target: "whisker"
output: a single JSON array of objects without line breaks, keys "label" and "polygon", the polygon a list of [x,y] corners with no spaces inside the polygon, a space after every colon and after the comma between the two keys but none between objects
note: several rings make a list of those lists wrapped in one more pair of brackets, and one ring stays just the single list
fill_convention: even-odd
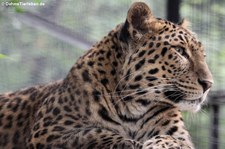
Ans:
[{"label": "whisker", "polygon": [[[132,79],[129,79],[131,80],[127,82],[122,90],[122,91],[126,89],[126,88],[130,82],[136,75],[133,75]],[[136,74],[138,74],[142,71],[138,71],[138,73]]]},{"label": "whisker", "polygon": [[127,77],[135,74],[141,71],[137,71],[132,73],[131,73],[128,75],[126,75],[119,80],[113,91],[114,93],[120,84],[121,82],[122,81],[127,78]]},{"label": "whisker", "polygon": [[[132,93],[122,97],[116,102],[115,102],[114,106],[116,106],[119,102],[124,101],[122,100],[129,96],[136,94],[138,93],[136,92],[134,92]],[[144,90],[148,90],[152,91],[159,90],[158,88],[154,88],[157,86],[152,86],[154,87],[149,87],[146,89],[142,89]],[[143,96],[145,96],[149,94],[152,94],[152,92],[147,92],[146,94],[140,95],[139,95],[133,99],[139,98]],[[165,86],[168,86],[168,84],[161,84],[156,87],[163,86],[161,87]]]},{"label": "whisker", "polygon": [[[145,88],[139,91],[132,92],[132,93],[127,95],[122,98],[123,99],[129,96],[137,94],[144,91],[151,91],[152,90],[153,91],[158,90],[160,89],[155,87],[157,86],[155,86],[151,87]],[[156,87],[160,87],[163,86],[161,87],[168,86],[168,84],[163,85],[165,84],[161,84]],[[143,95],[145,95],[144,93]]]}]

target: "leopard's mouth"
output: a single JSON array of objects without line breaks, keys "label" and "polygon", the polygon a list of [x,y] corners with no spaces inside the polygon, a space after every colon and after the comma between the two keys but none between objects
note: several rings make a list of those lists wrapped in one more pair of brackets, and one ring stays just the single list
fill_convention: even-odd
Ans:
[{"label": "leopard's mouth", "polygon": [[185,100],[193,104],[203,104],[206,100],[206,96],[207,96],[210,89],[209,89],[202,95],[201,96],[201,97],[193,99],[190,100],[190,99]]},{"label": "leopard's mouth", "polygon": [[192,100],[185,100],[185,101],[195,104],[201,104],[203,100],[203,98],[202,97]]},{"label": "leopard's mouth", "polygon": [[209,90],[208,90],[203,94],[202,94],[197,97],[188,98],[188,95],[184,94],[184,92],[177,88],[175,89],[177,90],[168,90],[168,89],[164,91],[164,97],[169,100],[173,102],[179,107],[181,111],[185,111],[196,112],[200,110],[202,105],[204,104],[206,100],[206,96],[207,96]]}]

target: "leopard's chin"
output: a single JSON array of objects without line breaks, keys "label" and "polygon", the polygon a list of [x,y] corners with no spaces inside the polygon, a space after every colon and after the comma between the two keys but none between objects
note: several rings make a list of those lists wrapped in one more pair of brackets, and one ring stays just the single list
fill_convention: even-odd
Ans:
[{"label": "leopard's chin", "polygon": [[201,108],[201,104],[200,104],[198,99],[196,100],[190,100],[192,101],[188,100],[184,100],[178,103],[177,105],[181,111],[185,111],[194,112],[194,113],[199,111]]},{"label": "leopard's chin", "polygon": [[202,97],[200,98],[199,98],[191,100],[185,100],[185,99],[178,103],[178,106],[181,111],[187,111],[195,113],[199,111],[200,110],[203,103],[205,99]]},{"label": "leopard's chin", "polygon": [[201,109],[202,105],[204,105],[206,103],[207,99],[208,98],[206,98],[210,89],[209,88],[206,92],[199,97],[190,99],[191,98],[182,98],[182,100],[180,100],[177,104],[180,110],[183,111],[187,111],[195,113],[199,111]]}]

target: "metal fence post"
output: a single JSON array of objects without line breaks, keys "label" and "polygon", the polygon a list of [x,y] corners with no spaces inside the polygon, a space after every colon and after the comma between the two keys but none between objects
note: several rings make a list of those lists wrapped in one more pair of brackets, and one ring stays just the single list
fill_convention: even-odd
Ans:
[{"label": "metal fence post", "polygon": [[220,108],[219,104],[215,103],[216,104],[212,104],[212,116],[211,127],[210,131],[211,129],[211,141],[209,141],[210,143],[210,149],[219,149],[219,124],[220,112]]}]

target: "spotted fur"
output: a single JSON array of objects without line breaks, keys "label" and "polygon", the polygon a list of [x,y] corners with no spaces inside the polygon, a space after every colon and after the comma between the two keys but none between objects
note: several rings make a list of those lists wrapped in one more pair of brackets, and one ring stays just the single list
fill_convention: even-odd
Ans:
[{"label": "spotted fur", "polygon": [[41,149],[59,148],[68,149],[104,149],[160,149],[164,148],[177,149],[194,149],[188,132],[185,128],[181,113],[181,111],[198,111],[205,100],[205,97],[212,84],[212,77],[204,58],[204,49],[201,44],[191,31],[181,24],[175,24],[165,20],[155,18],[146,4],[141,2],[136,2],[129,9],[125,23],[120,24],[76,62],[66,77],[61,81],[41,86],[37,86],[13,92],[0,95],[0,148],[14,149],[18,148]]}]

